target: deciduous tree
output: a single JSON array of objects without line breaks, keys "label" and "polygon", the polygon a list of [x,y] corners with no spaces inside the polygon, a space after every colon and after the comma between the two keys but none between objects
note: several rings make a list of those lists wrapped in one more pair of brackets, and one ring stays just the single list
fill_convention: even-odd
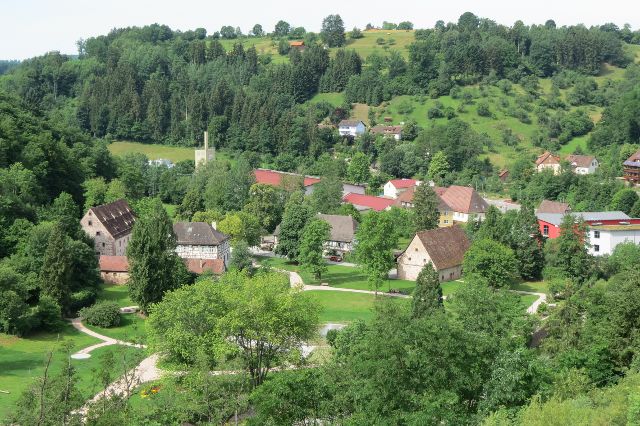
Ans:
[{"label": "deciduous tree", "polygon": [[415,188],[413,202],[414,206],[413,213],[413,219],[416,232],[417,231],[434,229],[438,227],[440,215],[438,208],[440,201],[438,196],[428,183],[425,182]]},{"label": "deciduous tree", "polygon": [[330,227],[327,222],[319,219],[314,219],[307,223],[303,231],[300,243],[298,258],[297,259],[302,269],[311,272],[314,276],[316,280],[319,280],[324,272],[326,272],[327,268],[326,262],[323,257],[324,243],[330,239]]}]

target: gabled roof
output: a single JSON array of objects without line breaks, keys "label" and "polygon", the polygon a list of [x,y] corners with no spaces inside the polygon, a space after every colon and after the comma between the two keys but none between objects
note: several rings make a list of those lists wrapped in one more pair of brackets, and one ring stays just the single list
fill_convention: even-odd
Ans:
[{"label": "gabled roof", "polygon": [[358,224],[352,216],[346,215],[331,215],[318,213],[318,218],[327,222],[331,227],[330,234],[331,232],[330,241],[347,242],[353,242],[356,230],[357,230]]},{"label": "gabled roof", "polygon": [[305,187],[313,185],[320,182],[320,178],[312,176],[304,176],[294,173],[286,172],[264,169],[257,169],[253,171],[257,184],[263,184],[273,186],[280,186],[282,182],[282,178],[285,176],[291,176],[291,177],[303,179],[303,184]]},{"label": "gabled roof", "polygon": [[485,213],[489,206],[485,200],[471,187],[453,185],[447,188],[434,188],[444,203],[449,206],[452,211],[467,214],[478,214]]},{"label": "gabled roof", "polygon": [[121,199],[110,203],[90,208],[89,210],[96,219],[99,220],[112,237],[117,238],[124,236],[130,233],[135,222],[136,218],[125,199]]},{"label": "gabled roof", "polygon": [[396,204],[401,205],[403,204],[401,203],[408,203],[412,205],[416,187],[414,186],[401,193],[397,198],[396,200]]},{"label": "gabled roof", "polygon": [[394,179],[389,181],[388,183],[390,183],[397,189],[409,188],[415,186],[417,186],[416,185],[418,181],[414,179],[408,179],[404,178],[402,179]]},{"label": "gabled roof", "polygon": [[376,211],[380,211],[384,210],[394,204],[396,200],[388,198],[378,197],[374,196],[357,194],[353,193],[349,193],[344,196],[342,200],[347,203],[353,204],[355,206],[360,206],[375,210]]},{"label": "gabled roof", "polygon": [[402,126],[394,126],[376,125],[370,129],[370,133],[377,134],[392,135],[401,134],[402,132]]},{"label": "gabled roof", "polygon": [[458,226],[439,228],[419,232],[415,235],[420,239],[434,265],[436,270],[441,270],[457,266],[462,264],[464,256],[470,245],[470,242],[463,229]]},{"label": "gabled roof", "polygon": [[[409,204],[413,204],[415,193],[417,186],[413,186],[400,194],[396,200],[396,204],[401,207],[403,203]],[[451,207],[444,202],[441,196],[448,188],[433,187],[432,188],[438,197],[438,209],[440,212],[448,210],[452,210]]]},{"label": "gabled roof", "polygon": [[570,205],[567,203],[547,200],[543,200],[540,204],[535,213],[556,213],[563,214],[567,213],[571,211]]},{"label": "gabled roof", "polygon": [[184,259],[185,264],[188,270],[193,273],[197,274],[201,274],[208,271],[214,273],[212,274],[220,275],[224,273],[226,269],[223,259]]},{"label": "gabled roof", "polygon": [[570,164],[571,166],[576,167],[585,168],[589,168],[594,160],[597,159],[593,156],[583,155],[569,155],[566,159]]},{"label": "gabled roof", "polygon": [[559,156],[555,155],[546,150],[543,154],[538,157],[536,161],[536,165],[539,165],[548,161],[549,163],[554,164],[559,164],[560,160]]},{"label": "gabled roof", "polygon": [[304,41],[290,41],[290,43],[289,43],[291,47],[300,47],[305,45]]},{"label": "gabled roof", "polygon": [[628,158],[626,161],[624,161],[623,165],[627,166],[636,167],[640,167],[640,150],[639,150]]},{"label": "gabled roof", "polygon": [[214,229],[211,224],[203,222],[178,222],[173,225],[173,229],[176,236],[177,244],[182,245],[191,245],[214,246],[219,245],[230,238],[229,236]]},{"label": "gabled roof", "polygon": [[339,122],[339,127],[355,127],[359,124],[362,123],[364,126],[364,122],[360,120],[343,120]]},{"label": "gabled roof", "polygon": [[128,272],[128,266],[129,268],[128,260],[126,256],[111,256],[101,255],[99,258],[99,268],[101,272]]},{"label": "gabled roof", "polygon": [[[574,212],[569,214],[576,218],[580,218],[586,222],[615,221],[626,221],[631,219],[628,215],[620,211],[611,211],[609,212]],[[561,213],[535,213],[538,220],[557,226],[560,226],[562,220],[565,215]]]}]

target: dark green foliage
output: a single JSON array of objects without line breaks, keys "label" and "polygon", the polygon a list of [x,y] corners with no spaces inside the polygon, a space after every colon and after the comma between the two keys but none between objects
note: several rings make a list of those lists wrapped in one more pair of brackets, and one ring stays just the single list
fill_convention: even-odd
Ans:
[{"label": "dark green foliage", "polygon": [[299,246],[297,260],[303,270],[308,271],[314,275],[315,279],[319,280],[324,272],[328,269],[323,256],[324,246],[325,242],[330,239],[330,226],[325,220],[315,219],[308,222],[303,230]]},{"label": "dark green foliage", "polygon": [[518,272],[516,259],[513,252],[510,248],[490,239],[481,239],[474,241],[464,257],[463,267],[466,274],[476,274],[486,280],[489,285],[496,288],[508,287],[516,277]]},{"label": "dark green foliage", "polygon": [[592,258],[588,253],[585,245],[586,237],[586,227],[583,221],[577,219],[570,215],[565,215],[560,226],[560,234],[558,238],[547,242],[546,250],[547,265],[557,267],[569,278],[577,282],[581,282],[588,278],[591,272],[592,264]]},{"label": "dark green foliage", "polygon": [[244,240],[240,240],[234,244],[231,259],[230,266],[229,264],[230,269],[234,269],[247,271],[251,272],[253,265],[253,259],[251,253],[247,244]]},{"label": "dark green foliage", "polygon": [[276,253],[286,256],[291,260],[296,259],[299,253],[299,246],[304,228],[312,216],[312,209],[304,202],[304,195],[300,192],[295,192],[290,197],[285,207],[282,221],[280,225],[280,233]]},{"label": "dark green foliage", "polygon": [[323,21],[320,36],[323,42],[329,47],[340,47],[344,45],[345,41],[345,33],[344,26],[341,16],[336,14],[327,16]]},{"label": "dark green foliage", "polygon": [[129,292],[132,300],[139,305],[142,311],[146,312],[151,304],[159,302],[166,291],[175,289],[181,285],[186,284],[188,280],[184,263],[175,253],[175,239],[172,224],[161,202],[156,199],[153,205],[153,209],[149,215],[139,218],[134,227],[133,233],[127,251],[130,267]]},{"label": "dark green foliage", "polygon": [[626,188],[628,189],[622,189],[615,194],[612,199],[610,206],[611,210],[622,211],[627,214],[630,214],[635,205],[640,199],[637,193],[632,189]]},{"label": "dark green foliage", "polygon": [[89,307],[82,308],[78,314],[81,319],[91,325],[98,326],[104,328],[114,327],[120,325],[120,309],[116,302],[101,301]]},{"label": "dark green foliage", "polygon": [[443,309],[443,300],[442,289],[440,286],[439,275],[430,262],[422,268],[417,278],[415,290],[413,294],[412,305],[412,318],[419,318],[430,314],[435,310]]},{"label": "dark green foliage", "polygon": [[45,252],[41,271],[40,272],[40,280],[42,288],[42,293],[50,297],[63,308],[65,313],[69,313],[69,304],[71,292],[72,266],[72,260],[66,236],[61,225],[56,224],[51,231]]},{"label": "dark green foliage", "polygon": [[440,214],[438,209],[439,203],[439,198],[427,182],[425,182],[415,188],[413,202],[414,206],[413,215],[414,226],[416,231],[427,230],[437,228],[439,222]]}]

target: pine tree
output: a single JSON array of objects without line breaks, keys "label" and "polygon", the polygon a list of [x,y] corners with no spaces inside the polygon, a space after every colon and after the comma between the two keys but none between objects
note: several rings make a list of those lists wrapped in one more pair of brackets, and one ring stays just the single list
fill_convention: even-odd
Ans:
[{"label": "pine tree", "polygon": [[537,280],[541,278],[542,270],[544,267],[544,256],[542,238],[536,217],[533,208],[530,204],[524,204],[518,214],[516,225],[512,231],[511,239],[514,252],[517,261],[519,274],[524,280]]},{"label": "pine tree", "polygon": [[414,208],[414,214],[413,218],[416,231],[434,229],[438,227],[440,214],[438,209],[439,199],[436,193],[428,184],[425,183],[416,187],[413,200]]},{"label": "pine tree", "polygon": [[443,297],[438,274],[433,267],[431,263],[427,263],[422,269],[417,278],[416,283],[416,287],[413,295],[412,306],[412,314],[413,318],[421,318],[433,311],[443,308]]},{"label": "pine tree", "polygon": [[40,272],[40,280],[43,294],[47,295],[54,299],[60,306],[65,314],[69,313],[69,302],[71,291],[70,286],[72,266],[72,261],[66,235],[61,224],[57,222],[51,231],[44,256],[43,265]]},{"label": "pine tree", "polygon": [[137,303],[142,311],[146,312],[150,305],[160,301],[165,292],[179,287],[186,279],[186,269],[184,264],[175,252],[176,243],[171,220],[159,199],[155,199],[150,214],[143,216],[136,222],[127,251],[130,267],[129,293],[132,300]]}]

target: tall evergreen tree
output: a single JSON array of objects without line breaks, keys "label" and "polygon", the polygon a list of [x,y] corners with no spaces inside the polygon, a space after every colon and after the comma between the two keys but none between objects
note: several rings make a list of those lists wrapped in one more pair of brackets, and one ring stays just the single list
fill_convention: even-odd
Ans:
[{"label": "tall evergreen tree", "polygon": [[543,240],[533,208],[530,203],[524,203],[518,215],[516,226],[512,229],[511,236],[511,246],[514,252],[518,266],[518,270],[521,277],[526,280],[537,280],[541,278],[542,271],[544,264]]},{"label": "tall evergreen tree", "polygon": [[146,312],[151,304],[159,302],[166,291],[173,290],[186,282],[186,269],[183,262],[175,253],[176,243],[171,220],[159,199],[154,199],[151,212],[137,220],[127,250],[130,266],[129,294],[132,300],[137,303],[142,311]]},{"label": "tall evergreen tree", "polygon": [[560,227],[560,234],[557,240],[557,252],[554,259],[548,259],[566,273],[568,277],[581,282],[587,278],[590,272],[591,264],[591,257],[588,253],[586,244],[587,240],[586,227],[584,221],[576,219],[573,215],[567,214],[562,220]]},{"label": "tall evergreen tree", "polygon": [[412,304],[412,318],[419,318],[424,316],[435,310],[443,309],[443,298],[442,289],[440,285],[438,273],[433,267],[431,263],[427,263],[422,269],[417,278],[416,283],[416,287],[413,295]]},{"label": "tall evergreen tree", "polygon": [[280,225],[280,231],[276,253],[287,256],[291,260],[298,258],[300,240],[302,237],[303,230],[312,215],[311,209],[305,202],[303,193],[299,191],[293,193],[287,203],[286,203],[282,221]]},{"label": "tall evergreen tree", "polygon": [[48,241],[40,274],[40,282],[43,294],[47,295],[54,299],[60,306],[64,314],[68,313],[71,290],[70,286],[72,266],[72,261],[66,235],[62,226],[60,223],[56,223],[51,232]]},{"label": "tall evergreen tree", "polygon": [[416,187],[413,200],[414,207],[413,216],[414,224],[416,231],[434,229],[438,227],[440,215],[438,207],[440,201],[438,196],[433,189],[426,183],[425,183]]}]

